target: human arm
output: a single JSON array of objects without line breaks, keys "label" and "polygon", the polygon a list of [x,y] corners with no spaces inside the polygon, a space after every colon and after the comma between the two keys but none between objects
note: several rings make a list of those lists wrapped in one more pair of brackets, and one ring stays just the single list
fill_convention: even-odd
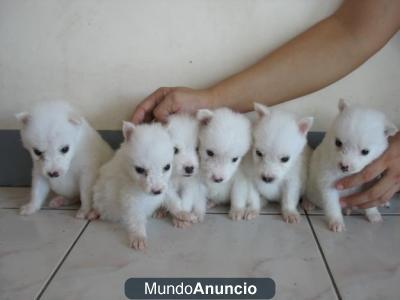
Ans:
[{"label": "human arm", "polygon": [[394,0],[366,0],[362,1],[354,0],[345,0],[341,6],[334,14],[318,23],[263,58],[259,62],[232,76],[206,89],[198,90],[181,87],[172,87],[160,88],[145,99],[137,106],[132,116],[132,122],[137,123],[154,118],[164,122],[169,115],[178,112],[193,112],[200,108],[214,108],[222,106],[226,106],[241,112],[246,112],[252,110],[253,100],[269,105],[277,104],[318,90],[338,80],[355,69],[385,45],[388,40],[397,32],[400,26],[400,1]]}]

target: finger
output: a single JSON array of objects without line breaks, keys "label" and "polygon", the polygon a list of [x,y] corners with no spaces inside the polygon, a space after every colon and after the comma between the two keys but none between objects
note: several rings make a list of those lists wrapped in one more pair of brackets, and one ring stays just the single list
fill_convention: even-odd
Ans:
[{"label": "finger", "polygon": [[131,122],[135,124],[138,124],[145,121],[146,115],[146,111],[143,107],[139,106],[137,106],[134,111],[131,118]]},{"label": "finger", "polygon": [[346,177],[340,180],[335,184],[336,188],[340,190],[347,189],[361,185],[372,180],[384,172],[387,167],[387,155],[386,153],[367,166],[360,172],[356,174]]},{"label": "finger", "polygon": [[370,188],[365,191],[358,193],[345,197],[340,200],[342,206],[347,207],[347,206],[352,207],[363,205],[369,202],[372,202],[377,200],[385,194],[389,190],[393,187],[393,182],[390,177],[386,175],[380,180],[376,183]]},{"label": "finger", "polygon": [[153,113],[155,118],[159,121],[164,122],[166,122],[169,116],[170,115],[179,112],[180,108],[176,100],[174,95],[170,94],[165,97],[164,101],[163,101],[155,108]]},{"label": "finger", "polygon": [[144,121],[149,119],[149,115],[151,117],[153,109],[157,106],[157,104],[161,102],[167,93],[169,92],[170,88],[159,88],[151,94],[146,98],[136,107],[131,119],[133,123],[137,124]]},{"label": "finger", "polygon": [[374,201],[360,205],[359,208],[365,209],[373,207],[376,207],[388,202],[389,201],[391,200],[394,195],[399,189],[399,187],[397,186],[395,186],[391,188],[384,194],[378,199]]}]

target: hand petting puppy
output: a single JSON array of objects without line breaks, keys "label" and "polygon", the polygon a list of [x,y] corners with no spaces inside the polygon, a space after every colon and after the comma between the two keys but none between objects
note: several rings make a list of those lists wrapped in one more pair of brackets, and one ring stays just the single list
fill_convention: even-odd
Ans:
[{"label": "hand petting puppy", "polygon": [[389,147],[383,154],[360,172],[351,176],[344,178],[336,183],[336,188],[340,190],[347,189],[358,186],[373,180],[380,175],[382,175],[381,179],[378,181],[368,189],[356,194],[341,198],[340,202],[342,207],[355,207],[364,209],[385,204],[391,199],[396,192],[400,191],[400,134],[399,132],[389,139]]}]

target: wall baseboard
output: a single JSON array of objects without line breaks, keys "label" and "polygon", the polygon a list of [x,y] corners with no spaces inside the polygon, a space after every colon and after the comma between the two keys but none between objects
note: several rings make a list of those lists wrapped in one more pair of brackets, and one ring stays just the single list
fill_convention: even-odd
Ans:
[{"label": "wall baseboard", "polygon": [[[32,162],[29,153],[23,148],[19,132],[18,130],[0,130],[0,165],[1,169],[0,174],[0,186],[30,186],[31,182],[31,174]],[[122,136],[121,131],[115,130],[100,130],[99,132],[104,139],[111,145],[113,149],[118,148],[123,139]],[[309,144],[314,148],[320,143],[324,135],[324,132],[311,132],[308,136]]]}]

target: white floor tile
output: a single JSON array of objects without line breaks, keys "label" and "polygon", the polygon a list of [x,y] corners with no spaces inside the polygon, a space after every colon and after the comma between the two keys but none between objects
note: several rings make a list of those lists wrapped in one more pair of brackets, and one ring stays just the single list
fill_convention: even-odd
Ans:
[{"label": "white floor tile", "polygon": [[28,217],[18,216],[17,210],[9,209],[0,210],[0,298],[13,300],[18,299],[32,299],[36,296],[48,278],[84,226],[86,222],[74,218],[74,213],[66,211],[42,211],[34,215]]},{"label": "white floor tile", "polygon": [[400,289],[400,216],[384,216],[384,222],[381,224],[370,224],[361,216],[350,216],[345,218],[347,230],[345,233],[333,233],[328,230],[324,218],[319,216],[311,216],[312,223],[315,229],[317,236],[343,299],[357,300],[374,299],[399,299]]},{"label": "white floor tile", "polygon": [[[0,208],[18,208],[24,204],[30,201],[30,191],[31,191],[30,187],[0,187]],[[79,208],[79,204],[72,204],[74,205],[64,206],[56,209],[60,210],[75,210]],[[48,202],[54,195],[51,192],[46,202],[44,204],[42,208],[49,209]],[[53,209],[55,208],[50,208]]]},{"label": "white floor tile", "polygon": [[123,292],[123,284],[128,277],[142,276],[181,276],[185,277],[196,276],[224,276],[228,277],[245,276],[264,276],[273,278],[277,285],[277,295],[275,299],[335,299],[334,291],[307,221],[303,219],[301,223],[296,225],[285,224],[278,215],[263,215],[254,221],[233,222],[224,215],[207,215],[204,223],[196,225],[189,229],[175,229],[165,220],[150,220],[149,225],[149,248],[144,254],[128,248],[126,233],[117,225],[98,221],[90,224],[43,295],[43,299],[125,299]]}]

